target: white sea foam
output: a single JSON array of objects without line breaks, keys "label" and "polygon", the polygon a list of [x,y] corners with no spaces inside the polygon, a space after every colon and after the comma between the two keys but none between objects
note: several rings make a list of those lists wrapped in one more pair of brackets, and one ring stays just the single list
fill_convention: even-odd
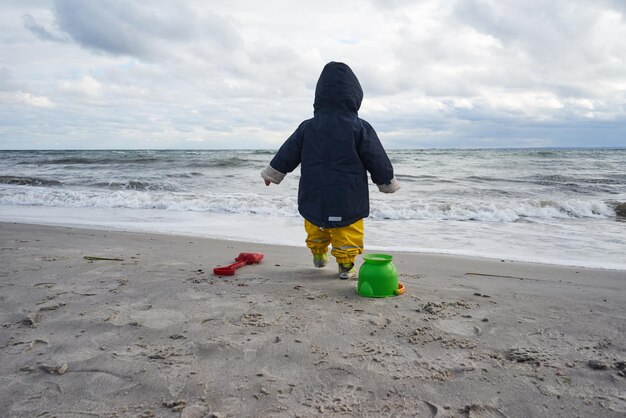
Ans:
[{"label": "white sea foam", "polygon": [[294,217],[298,216],[297,206],[295,197],[288,198],[277,196],[256,196],[244,193],[218,194],[208,194],[200,195],[185,193],[174,193],[150,192],[126,190],[122,191],[108,191],[48,189],[39,189],[24,187],[17,188],[0,188],[0,204],[7,205],[40,206],[53,207],[86,208],[160,209],[164,210],[246,214],[258,214],[288,216]]},{"label": "white sea foam", "polygon": [[376,200],[372,202],[372,217],[378,219],[409,220],[431,219],[444,220],[505,222],[513,222],[526,218],[532,219],[607,218],[615,216],[615,211],[605,203],[601,201],[570,200],[561,202],[546,200],[529,200],[500,202],[496,203],[483,201],[467,202],[399,202],[390,203]]},{"label": "white sea foam", "polygon": [[[0,204],[13,205],[59,207],[89,207],[143,209],[158,209],[182,211],[195,211],[216,213],[257,214],[298,217],[296,197],[242,193],[204,193],[156,192],[128,190],[73,190],[46,188],[37,188],[26,186],[5,186],[0,189]],[[614,210],[602,201],[573,199],[559,202],[550,200],[516,200],[496,202],[480,201],[450,202],[409,201],[405,200],[392,202],[374,199],[371,203],[371,217],[375,219],[406,220],[458,220],[469,221],[514,222],[525,218],[534,219],[607,218],[616,216]]]}]

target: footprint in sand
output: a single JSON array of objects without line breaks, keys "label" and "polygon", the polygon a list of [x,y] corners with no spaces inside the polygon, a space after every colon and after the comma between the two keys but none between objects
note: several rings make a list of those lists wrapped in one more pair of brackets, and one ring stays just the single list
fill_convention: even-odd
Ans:
[{"label": "footprint in sand", "polygon": [[74,393],[79,393],[83,391],[94,397],[108,397],[112,395],[122,393],[140,384],[131,377],[120,375],[105,370],[93,369],[91,370],[79,370],[84,375],[83,379],[76,379],[75,388],[72,383],[68,389]]},{"label": "footprint in sand", "polygon": [[130,323],[137,323],[134,325],[139,325],[147,328],[158,329],[164,329],[179,324],[183,324],[187,317],[182,313],[174,310],[166,309],[155,309],[153,308],[145,309],[145,305],[137,307],[145,310],[132,310],[129,312],[120,312],[116,315],[110,318],[110,322],[116,325],[126,325]]},{"label": "footprint in sand", "polygon": [[188,289],[183,292],[179,292],[175,296],[177,300],[186,301],[190,301],[203,300],[207,299],[207,295],[203,292],[200,292],[195,289]]},{"label": "footprint in sand", "polygon": [[163,329],[177,324],[181,324],[186,320],[186,316],[178,311],[166,309],[149,309],[151,310],[133,312],[128,316],[132,320],[138,321],[144,327],[156,329]]},{"label": "footprint in sand", "polygon": [[481,334],[481,329],[470,322],[465,321],[461,321],[457,319],[451,320],[447,320],[443,319],[435,322],[434,326],[442,331],[459,335],[466,336],[476,336]]},{"label": "footprint in sand", "polygon": [[131,309],[141,311],[146,311],[151,309],[152,308],[152,304],[146,303],[135,303],[130,305]]},{"label": "footprint in sand", "polygon": [[476,404],[472,404],[466,406],[463,412],[469,418],[509,418],[508,416],[497,408],[491,405]]},{"label": "footprint in sand", "polygon": [[541,335],[544,337],[551,339],[561,339],[565,337],[565,333],[555,328],[546,328],[542,330],[541,331]]}]

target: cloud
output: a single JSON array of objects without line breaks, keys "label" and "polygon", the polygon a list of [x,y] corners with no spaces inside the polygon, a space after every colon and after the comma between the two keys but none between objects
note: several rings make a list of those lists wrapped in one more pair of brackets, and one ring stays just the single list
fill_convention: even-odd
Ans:
[{"label": "cloud", "polygon": [[46,41],[63,42],[67,42],[69,39],[65,34],[61,33],[55,33],[55,31],[48,29],[29,14],[24,14],[22,18],[24,26],[27,29],[35,35],[40,39]]},{"label": "cloud", "polygon": [[30,93],[20,91],[15,94],[17,101],[25,104],[32,107],[41,108],[51,109],[56,107],[56,104],[54,103],[48,98],[44,96],[37,96]]},{"label": "cloud", "polygon": [[383,10],[396,9],[414,5],[428,2],[428,0],[371,0],[372,4],[373,4],[378,8]]},{"label": "cloud", "polygon": [[66,33],[77,43],[83,47],[116,55],[126,55],[144,59],[154,59],[166,55],[171,51],[169,45],[163,43],[180,43],[201,40],[214,44],[224,50],[236,49],[241,41],[239,33],[230,21],[210,12],[200,16],[180,2],[156,1],[147,2],[137,1],[109,0],[104,8],[100,2],[88,2],[80,0],[54,0],[54,14],[59,28]]},{"label": "cloud", "polygon": [[622,19],[626,19],[626,3],[622,0],[604,0],[603,3],[622,15]]},{"label": "cloud", "polygon": [[[5,67],[0,67],[0,103],[2,103],[4,108],[2,113],[6,114],[7,108],[11,109],[12,105],[26,105],[33,108],[49,109],[53,109],[57,107],[57,104],[45,96],[37,95],[23,91],[24,84],[16,81],[11,71]],[[10,122],[6,119],[4,122],[8,125]]]},{"label": "cloud", "polygon": [[13,91],[17,89],[17,84],[11,72],[8,68],[4,67],[0,67],[0,91]]},{"label": "cloud", "polygon": [[64,91],[69,93],[73,93],[84,96],[90,98],[101,98],[103,91],[102,84],[91,76],[87,75],[78,80],[68,81],[64,81],[60,83],[60,88]]}]

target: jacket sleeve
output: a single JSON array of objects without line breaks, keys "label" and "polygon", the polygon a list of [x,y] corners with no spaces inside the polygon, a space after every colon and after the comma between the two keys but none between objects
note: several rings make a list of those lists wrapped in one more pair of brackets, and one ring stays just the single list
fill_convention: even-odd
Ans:
[{"label": "jacket sleeve", "polygon": [[366,170],[370,173],[372,181],[378,186],[381,192],[392,193],[399,189],[399,182],[395,179],[392,165],[374,129],[368,122],[361,120],[362,126],[357,143],[358,152]]},{"label": "jacket sleeve", "polygon": [[278,184],[282,181],[286,174],[292,172],[301,163],[301,156],[303,129],[302,123],[296,130],[285,142],[280,148],[270,163],[269,166],[264,169],[261,174],[264,179],[276,184]]}]

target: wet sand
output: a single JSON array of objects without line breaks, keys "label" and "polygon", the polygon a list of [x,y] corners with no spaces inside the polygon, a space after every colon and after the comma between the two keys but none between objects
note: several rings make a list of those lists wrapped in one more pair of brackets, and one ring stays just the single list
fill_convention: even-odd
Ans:
[{"label": "wet sand", "polygon": [[[0,223],[0,415],[10,417],[103,417],[306,416],[535,417],[623,417],[626,412],[626,271],[584,269],[475,258],[392,252],[406,294],[388,299],[364,299],[355,293],[356,282],[337,280],[334,262],[325,269],[314,269],[307,249],[175,236]],[[241,267],[233,277],[215,277],[211,268],[228,264],[240,252],[264,252],[263,264]]]}]

